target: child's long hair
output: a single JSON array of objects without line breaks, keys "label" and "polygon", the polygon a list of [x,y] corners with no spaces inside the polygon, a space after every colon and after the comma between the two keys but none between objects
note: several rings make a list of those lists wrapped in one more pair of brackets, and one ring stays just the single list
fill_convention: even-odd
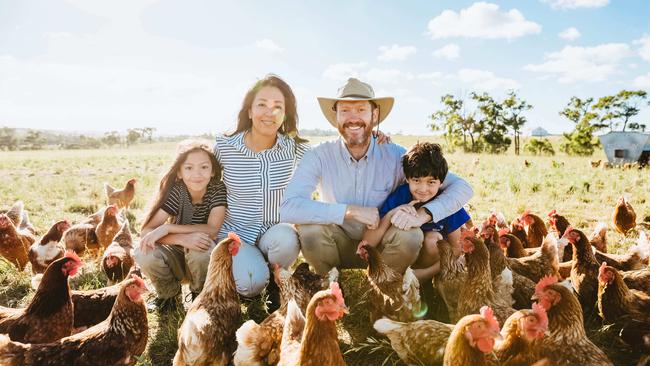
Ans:
[{"label": "child's long hair", "polygon": [[221,180],[221,168],[208,143],[200,140],[184,140],[179,143],[177,147],[177,154],[173,163],[161,179],[158,191],[154,195],[149,207],[147,214],[142,226],[143,229],[158,211],[167,199],[173,186],[179,179],[177,175],[182,165],[186,160],[188,155],[193,152],[202,151],[208,155],[212,165],[212,171],[213,175],[209,184],[215,183]]}]

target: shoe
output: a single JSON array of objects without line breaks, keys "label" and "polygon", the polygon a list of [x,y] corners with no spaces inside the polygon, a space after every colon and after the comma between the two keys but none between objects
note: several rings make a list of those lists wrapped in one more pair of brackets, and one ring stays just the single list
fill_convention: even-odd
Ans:
[{"label": "shoe", "polygon": [[189,302],[191,303],[197,298],[200,293],[201,292],[189,292],[185,297],[185,302]]},{"label": "shoe", "polygon": [[170,313],[178,311],[182,306],[178,295],[170,298],[155,298],[153,302],[149,304],[148,309],[150,311],[156,311],[160,314],[166,313]]}]

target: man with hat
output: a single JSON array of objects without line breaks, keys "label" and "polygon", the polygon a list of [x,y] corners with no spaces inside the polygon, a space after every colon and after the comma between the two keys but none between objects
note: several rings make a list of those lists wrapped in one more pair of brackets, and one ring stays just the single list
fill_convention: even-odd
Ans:
[{"label": "man with hat", "polygon": [[[280,221],[297,224],[303,257],[320,274],[325,274],[332,268],[363,268],[367,264],[356,255],[356,250],[366,228],[375,229],[380,221],[378,209],[393,190],[405,181],[401,160],[406,149],[393,143],[378,144],[372,134],[372,129],[384,120],[391,111],[394,101],[393,97],[376,97],[371,86],[355,78],[350,78],[339,90],[336,98],[318,98],[321,109],[327,120],[339,131],[340,139],[324,142],[305,153],[285,191],[280,210]],[[417,259],[424,237],[420,226],[426,222],[439,220],[459,210],[471,197],[473,193],[469,183],[449,172],[441,187],[442,193],[417,211],[417,217],[410,214],[395,215],[392,221],[393,225],[385,234],[380,245],[384,262],[401,273]],[[317,189],[320,201],[312,200],[312,195]]]}]

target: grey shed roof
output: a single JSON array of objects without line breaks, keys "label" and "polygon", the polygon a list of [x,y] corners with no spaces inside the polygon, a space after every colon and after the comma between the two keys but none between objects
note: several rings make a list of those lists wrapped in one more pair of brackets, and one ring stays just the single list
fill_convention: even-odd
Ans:
[{"label": "grey shed roof", "polygon": [[638,132],[612,132],[599,136],[600,141],[603,146],[606,155],[610,163],[619,164],[638,161],[641,155],[644,150],[650,150],[650,134],[646,134]]}]

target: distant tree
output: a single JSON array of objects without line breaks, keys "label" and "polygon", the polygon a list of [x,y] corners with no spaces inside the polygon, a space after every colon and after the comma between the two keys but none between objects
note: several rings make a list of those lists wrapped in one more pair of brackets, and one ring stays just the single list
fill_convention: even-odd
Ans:
[{"label": "distant tree", "polygon": [[[592,109],[601,111],[599,122],[602,127],[608,126],[611,132],[622,124],[622,131],[625,131],[631,118],[637,115],[640,111],[639,104],[647,99],[647,93],[642,90],[630,91],[632,90],[621,90],[618,94],[611,96],[606,96],[599,98],[598,102],[592,106]],[[629,125],[632,130],[640,129],[641,125],[637,123],[633,123]]]},{"label": "distant tree", "polygon": [[133,129],[127,129],[127,137],[126,135],[127,146],[130,146],[138,142],[142,136],[140,129],[135,128]]},{"label": "distant tree", "polygon": [[120,144],[121,140],[119,133],[116,131],[112,131],[110,132],[106,132],[103,137],[101,142],[108,146],[111,147],[115,145]]},{"label": "distant tree", "polygon": [[139,129],[141,131],[139,131],[143,139],[146,139],[148,143],[151,143],[152,141],[152,136],[156,129],[155,127],[146,127]]},{"label": "distant tree", "polygon": [[512,142],[510,138],[506,136],[507,130],[507,126],[502,121],[503,106],[487,93],[478,94],[473,92],[470,97],[477,102],[478,109],[481,114],[481,118],[477,124],[482,127],[482,141],[485,143],[484,150],[490,153],[502,153],[506,151]]},{"label": "distant tree", "polygon": [[514,91],[510,91],[501,104],[502,112],[501,117],[504,124],[512,130],[514,138],[515,154],[519,156],[520,148],[520,134],[522,126],[526,123],[526,119],[522,114],[526,111],[532,109],[532,105],[528,104],[525,100],[519,98]]},{"label": "distant tree", "polygon": [[7,127],[3,127],[0,131],[0,149],[5,150],[17,150],[17,140],[15,136],[15,129]]},{"label": "distant tree", "polygon": [[41,150],[45,142],[45,139],[40,131],[34,130],[29,130],[24,140],[25,146],[26,144],[27,149],[34,150]]},{"label": "distant tree", "polygon": [[463,132],[458,122],[461,119],[460,112],[463,107],[463,101],[454,97],[453,95],[448,94],[441,97],[441,102],[443,105],[443,109],[434,112],[429,118],[433,121],[430,125],[431,129],[435,131],[444,131],[443,135],[447,144],[448,148],[452,149],[459,144],[459,142],[463,137]]},{"label": "distant tree", "polygon": [[575,96],[573,96],[562,111],[558,113],[565,117],[575,124],[573,132],[563,134],[563,141],[560,146],[560,150],[570,155],[574,155],[589,156],[593,154],[595,147],[600,145],[598,141],[593,135],[595,131],[602,127],[598,114],[590,111],[590,107],[593,102],[593,98],[581,99]]},{"label": "distant tree", "polygon": [[555,155],[554,149],[550,141],[546,138],[542,139],[538,139],[532,138],[524,145],[523,149],[528,152],[534,155]]}]

